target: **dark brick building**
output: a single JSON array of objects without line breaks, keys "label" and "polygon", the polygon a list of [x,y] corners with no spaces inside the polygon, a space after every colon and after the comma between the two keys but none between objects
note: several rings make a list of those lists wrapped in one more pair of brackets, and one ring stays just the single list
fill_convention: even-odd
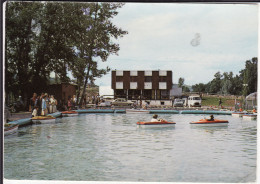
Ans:
[{"label": "dark brick building", "polygon": [[140,99],[145,100],[166,100],[170,99],[170,91],[172,88],[172,71],[161,70],[151,71],[153,70],[137,71],[130,70],[132,71],[113,70],[112,73],[112,89],[114,90],[114,94],[115,98],[126,98],[130,100],[136,100]]},{"label": "dark brick building", "polygon": [[63,103],[61,104],[67,103],[68,99],[73,97],[73,95],[76,95],[76,85],[68,83],[62,83],[58,84],[54,84],[50,85],[46,92],[51,95],[54,95],[55,99],[57,99],[58,103]]}]

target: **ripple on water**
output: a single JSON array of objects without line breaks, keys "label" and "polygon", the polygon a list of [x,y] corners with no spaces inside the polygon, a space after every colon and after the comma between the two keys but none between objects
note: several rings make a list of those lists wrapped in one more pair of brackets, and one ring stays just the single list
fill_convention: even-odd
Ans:
[{"label": "ripple on water", "polygon": [[29,126],[19,129],[18,135],[4,138],[4,176],[8,179],[69,180],[107,181],[182,182],[252,182],[256,180],[256,154],[257,132],[256,121],[246,121],[231,116],[215,115],[219,119],[226,119],[231,123],[226,127],[195,127],[188,123],[205,117],[201,115],[159,114],[160,118],[176,122],[175,128],[166,128],[146,129],[140,128],[136,125],[136,121],[146,121],[151,119],[151,114],[134,115],[124,114],[82,114],[77,117],[62,118],[54,124]]}]

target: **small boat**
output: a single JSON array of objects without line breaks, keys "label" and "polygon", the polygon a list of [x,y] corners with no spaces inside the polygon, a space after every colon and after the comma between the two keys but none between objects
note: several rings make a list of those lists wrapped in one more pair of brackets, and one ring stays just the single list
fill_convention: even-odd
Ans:
[{"label": "small boat", "polygon": [[141,109],[126,109],[126,113],[130,113],[133,114],[131,113],[140,114],[148,114],[149,112],[149,110]]},{"label": "small boat", "polygon": [[210,121],[206,119],[201,119],[201,120],[194,122],[195,121],[190,122],[191,125],[206,126],[227,126],[229,122],[226,120],[220,120],[216,119],[212,121]]},{"label": "small boat", "polygon": [[31,118],[32,122],[36,124],[40,123],[40,124],[55,123],[56,118],[52,116],[48,115],[49,116],[36,116]]},{"label": "small boat", "polygon": [[244,113],[245,114],[244,112],[233,112],[232,115],[234,117],[242,117]]},{"label": "small boat", "polygon": [[76,111],[65,111],[61,112],[63,117],[69,117],[74,116],[78,116],[78,112]]},{"label": "small boat", "polygon": [[4,128],[4,136],[10,135],[16,133],[18,130],[19,125],[15,124],[6,124]]},{"label": "small boat", "polygon": [[136,124],[144,128],[155,127],[170,127],[175,126],[176,123],[175,122],[159,121],[157,122],[137,122]]},{"label": "small boat", "polygon": [[243,119],[248,120],[256,120],[257,118],[257,114],[243,114]]}]

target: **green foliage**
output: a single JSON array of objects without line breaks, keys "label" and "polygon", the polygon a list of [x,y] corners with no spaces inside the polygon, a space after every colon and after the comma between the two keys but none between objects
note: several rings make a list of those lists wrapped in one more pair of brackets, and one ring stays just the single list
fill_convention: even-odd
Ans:
[{"label": "green foliage", "polygon": [[192,86],[193,91],[201,93],[201,92],[205,92],[206,88],[206,85],[202,83],[197,84]]},{"label": "green foliage", "polygon": [[108,72],[110,68],[100,69],[98,66],[99,59],[105,63],[111,54],[117,54],[120,48],[114,41],[128,33],[112,24],[112,19],[118,14],[117,9],[122,7],[123,3],[81,3],[37,2],[12,2],[8,1],[6,8],[6,60],[5,64],[6,82],[6,91],[16,93],[20,95],[27,92],[25,90],[40,92],[48,85],[48,78],[51,72],[55,72],[61,82],[66,82],[70,80],[67,75],[67,71],[71,71],[76,80],[79,91],[89,81],[93,83],[96,77],[100,77]]},{"label": "green foliage", "polygon": [[183,87],[184,83],[184,78],[179,78],[178,83],[178,87]]},{"label": "green foliage", "polygon": [[258,60],[257,58],[253,58],[250,60],[246,61],[245,67],[246,68],[240,71],[240,75],[233,76],[233,72],[224,72],[222,75],[219,71],[214,75],[214,79],[207,84],[202,84],[202,83],[194,85],[192,87],[194,92],[202,92],[209,93],[222,94],[229,95],[227,94],[236,95],[243,95],[245,96],[249,94],[257,91],[257,64]]}]

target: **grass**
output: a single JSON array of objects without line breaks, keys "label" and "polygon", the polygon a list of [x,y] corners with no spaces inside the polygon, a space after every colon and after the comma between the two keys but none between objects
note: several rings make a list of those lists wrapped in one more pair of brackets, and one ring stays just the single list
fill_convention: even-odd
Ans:
[{"label": "grass", "polygon": [[[214,106],[218,107],[219,103],[219,97],[203,97],[202,100],[202,106],[211,106],[215,107]],[[234,99],[226,98],[221,98],[222,104],[222,106],[227,107],[233,107],[235,103],[235,100]]]}]

